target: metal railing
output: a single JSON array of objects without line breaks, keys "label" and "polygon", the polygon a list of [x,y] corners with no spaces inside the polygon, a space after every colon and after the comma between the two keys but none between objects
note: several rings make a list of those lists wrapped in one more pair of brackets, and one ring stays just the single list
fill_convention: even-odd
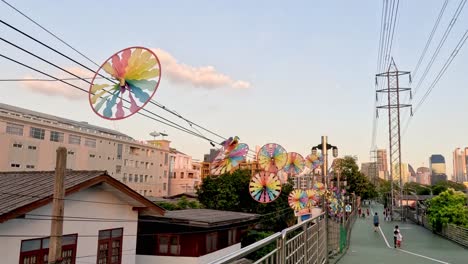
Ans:
[{"label": "metal railing", "polygon": [[[222,264],[233,263],[244,258],[251,260],[255,264],[259,263],[266,264],[317,264],[326,263],[328,259],[327,246],[327,221],[324,213],[319,215],[276,233],[268,237],[212,262],[209,264]],[[257,259],[251,259],[254,252],[261,256]]]},{"label": "metal railing", "polygon": [[444,226],[440,232],[434,230],[424,210],[413,210],[407,207],[406,214],[406,218],[412,221],[417,224],[421,225],[426,228],[440,235],[461,245],[468,248],[468,229],[463,227],[458,226],[451,224]]}]

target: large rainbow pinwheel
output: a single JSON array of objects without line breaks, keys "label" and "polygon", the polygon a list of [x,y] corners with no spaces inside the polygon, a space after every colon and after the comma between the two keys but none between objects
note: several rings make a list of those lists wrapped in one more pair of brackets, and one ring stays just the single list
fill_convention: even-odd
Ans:
[{"label": "large rainbow pinwheel", "polygon": [[270,143],[263,146],[259,151],[257,156],[257,160],[261,168],[268,172],[276,173],[280,170],[286,165],[287,159],[287,152],[283,147],[278,144]]},{"label": "large rainbow pinwheel", "polygon": [[281,184],[277,176],[273,173],[263,172],[259,172],[252,177],[249,186],[249,192],[252,198],[258,202],[263,203],[268,203],[272,202],[278,198],[281,192]]},{"label": "large rainbow pinwheel", "polygon": [[289,205],[293,210],[298,211],[302,209],[307,207],[308,203],[308,197],[306,192],[302,190],[298,189],[295,190],[294,190],[289,194],[288,201]]},{"label": "large rainbow pinwheel", "polygon": [[299,154],[295,152],[289,152],[287,155],[287,160],[286,164],[283,169],[286,173],[291,173],[289,174],[295,175],[299,174],[304,168],[304,158]]},{"label": "large rainbow pinwheel", "polygon": [[104,62],[95,74],[92,80],[89,91],[89,101],[92,108],[95,113],[103,118],[113,120],[117,120],[126,118],[134,114],[144,107],[149,102],[156,91],[160,82],[161,74],[161,67],[159,59],[153,51],[143,47],[131,47],[122,50],[116,53]]},{"label": "large rainbow pinwheel", "polygon": [[211,168],[211,175],[217,175],[232,171],[235,167],[239,165],[239,163],[243,161],[248,152],[249,148],[247,144],[239,143],[239,138],[237,137],[231,138],[221,143],[223,147],[218,153],[212,163]]},{"label": "large rainbow pinwheel", "polygon": [[306,157],[305,162],[305,166],[313,170],[317,168],[323,164],[323,158],[321,154],[310,154]]}]

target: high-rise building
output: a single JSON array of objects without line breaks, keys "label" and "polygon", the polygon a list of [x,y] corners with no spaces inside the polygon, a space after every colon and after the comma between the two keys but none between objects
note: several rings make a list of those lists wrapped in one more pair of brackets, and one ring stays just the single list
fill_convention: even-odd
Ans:
[{"label": "high-rise building", "polygon": [[363,173],[369,180],[369,181],[373,183],[375,179],[376,175],[376,169],[377,163],[375,162],[366,162],[361,164],[361,173]]},{"label": "high-rise building", "polygon": [[386,149],[378,149],[377,152],[377,161],[378,177],[381,179],[389,180],[389,172],[387,154]]},{"label": "high-rise building", "polygon": [[148,196],[166,196],[168,192],[169,148],[170,140],[137,141],[125,134],[109,129],[91,125],[86,122],[81,122],[37,112],[5,104],[0,103],[0,144],[2,148],[0,152],[0,171],[45,171],[54,170],[56,159],[56,149],[61,146],[67,148],[67,169],[80,170],[106,170],[109,175],[124,183],[141,194]]},{"label": "high-rise building", "polygon": [[467,161],[468,147],[463,150],[459,148],[456,148],[453,153],[453,179],[451,180],[462,183],[462,182],[466,181],[466,174],[467,170],[466,169],[467,165]]},{"label": "high-rise building", "polygon": [[431,171],[429,168],[425,167],[420,167],[417,169],[416,176],[416,182],[420,184],[427,185],[431,185]]},{"label": "high-rise building", "polygon": [[215,149],[210,149],[210,150],[209,154],[204,154],[204,158],[203,162],[212,162],[215,158],[218,153],[219,150]]},{"label": "high-rise building", "polygon": [[429,162],[432,175],[433,174],[446,174],[446,168],[445,159],[442,155],[438,154],[434,154],[430,156]]},{"label": "high-rise building", "polygon": [[[410,174],[409,165],[405,163],[401,163],[401,176],[402,184],[404,184],[410,181]],[[393,176],[393,180],[399,183],[400,179],[399,175],[398,164],[394,164],[394,169],[395,173]]]}]

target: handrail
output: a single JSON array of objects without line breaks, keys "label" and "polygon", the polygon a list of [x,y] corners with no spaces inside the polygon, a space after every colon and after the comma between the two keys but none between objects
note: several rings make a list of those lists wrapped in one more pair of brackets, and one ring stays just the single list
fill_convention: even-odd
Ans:
[{"label": "handrail", "polygon": [[[280,239],[285,240],[288,233],[289,233],[306,225],[310,222],[325,216],[325,213],[321,213],[321,214],[290,227],[284,229],[280,232],[275,233],[265,238],[239,250],[231,253],[219,259],[209,262],[209,264],[218,264],[227,263],[236,260],[249,254],[275,241],[280,238]],[[285,246],[285,243],[280,244]]]},{"label": "handrail", "polygon": [[239,250],[227,255],[222,258],[221,258],[208,263],[211,264],[224,263],[227,261],[232,261],[240,257],[246,256],[247,255],[253,252],[259,248],[263,247],[275,241],[276,239],[281,237],[281,234],[282,233],[278,232],[265,238]]}]

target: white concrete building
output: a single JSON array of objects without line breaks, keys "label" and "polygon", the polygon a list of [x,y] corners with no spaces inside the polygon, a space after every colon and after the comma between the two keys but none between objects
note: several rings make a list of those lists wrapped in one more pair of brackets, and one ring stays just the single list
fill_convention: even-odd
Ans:
[{"label": "white concrete building", "polygon": [[0,145],[3,149],[0,153],[0,171],[45,171],[54,169],[56,149],[60,146],[66,147],[68,151],[67,168],[75,170],[106,170],[109,175],[126,184],[141,194],[148,196],[168,196],[168,191],[170,142],[166,140],[156,140],[145,142],[135,140],[125,134],[112,130],[88,124],[37,112],[0,103]]},{"label": "white concrete building", "polygon": [[[65,179],[65,193],[62,255],[65,263],[101,263],[132,264],[136,263],[137,226],[140,212],[149,212],[156,215],[164,215],[164,210],[123,184],[103,172],[95,171],[67,171]],[[19,263],[44,264],[47,260],[51,221],[54,172],[0,172],[0,190],[1,194],[0,213],[0,255],[2,264],[15,264]]]}]

